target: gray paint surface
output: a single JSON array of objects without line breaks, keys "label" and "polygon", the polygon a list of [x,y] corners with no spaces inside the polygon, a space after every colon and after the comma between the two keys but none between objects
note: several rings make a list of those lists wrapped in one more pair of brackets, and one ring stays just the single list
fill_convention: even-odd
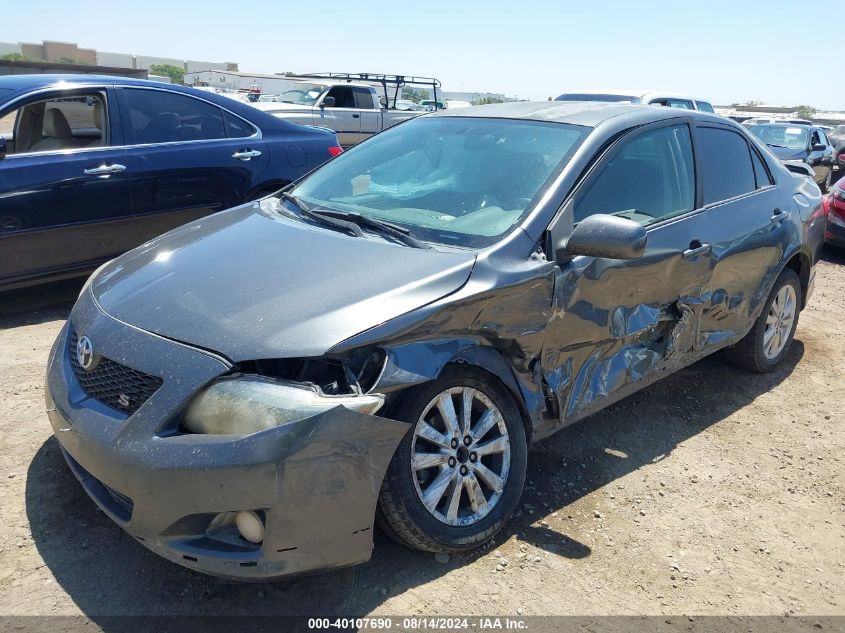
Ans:
[{"label": "gray paint surface", "polygon": [[[570,198],[608,156],[607,149],[620,134],[665,121],[689,125],[693,135],[700,125],[745,131],[720,117],[648,107],[542,103],[473,108],[473,114],[576,122],[596,128],[521,225],[494,246],[476,251],[451,249],[415,250],[373,239],[356,238],[279,216],[268,204],[246,205],[182,227],[118,259],[104,269],[74,309],[69,324],[93,339],[103,355],[164,379],[164,386],[128,420],[84,395],[68,373],[64,331],[53,353],[48,378],[48,405],[59,442],[88,471],[125,494],[138,496],[137,523],[123,526],[169,559],[209,572],[242,577],[271,576],[358,562],[369,555],[373,508],[384,469],[406,428],[403,423],[337,410],[293,425],[233,441],[194,435],[161,436],[160,431],[204,384],[232,370],[231,361],[328,355],[344,362],[363,351],[384,350],[387,364],[371,389],[399,399],[405,389],[436,378],[445,365],[458,361],[480,366],[499,378],[518,400],[530,441],[542,438],[698,359],[742,339],[760,313],[773,284],[785,266],[794,266],[809,293],[823,230],[820,191],[805,178],[794,177],[770,155],[764,154],[776,184],[718,204],[702,206],[700,186],[695,210],[648,227],[644,256],[630,261],[581,256],[559,263],[550,260],[544,233],[553,219],[572,226]],[[186,516],[230,509],[235,496],[267,508],[268,516],[299,538],[272,541],[274,546],[232,556],[196,549]],[[685,257],[694,240],[711,245],[707,252]],[[193,475],[221,470],[228,476],[200,481]],[[182,559],[186,539],[193,543],[195,561]],[[431,116],[463,116],[462,110],[446,111]],[[773,222],[775,207],[786,215]]]}]

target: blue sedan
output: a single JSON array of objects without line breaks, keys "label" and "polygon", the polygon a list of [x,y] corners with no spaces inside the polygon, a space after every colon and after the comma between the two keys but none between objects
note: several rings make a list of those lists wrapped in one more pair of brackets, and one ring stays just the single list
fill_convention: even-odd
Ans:
[{"label": "blue sedan", "polygon": [[342,151],[332,131],[289,123],[238,101],[206,91],[155,82],[105,76],[79,75],[25,75],[0,77],[0,291],[90,273],[97,265],[185,222],[267,195],[300,177]]}]

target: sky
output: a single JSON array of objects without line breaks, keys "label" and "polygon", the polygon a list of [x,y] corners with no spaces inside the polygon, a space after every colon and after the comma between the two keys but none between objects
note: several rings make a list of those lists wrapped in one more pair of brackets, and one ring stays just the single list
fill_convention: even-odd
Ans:
[{"label": "sky", "polygon": [[841,73],[843,49],[830,20],[841,13],[840,0],[817,0],[803,8],[788,0],[676,0],[672,2],[600,0],[572,3],[560,1],[310,0],[265,2],[220,0],[147,0],[107,5],[89,0],[22,2],[7,1],[3,9],[4,27],[0,42],[61,40],[104,51],[212,61],[236,61],[243,72],[365,72],[433,76],[441,80],[445,90],[498,92],[524,99],[545,99],[569,90],[602,88],[664,90],[686,93],[722,105],[753,100],[772,105],[808,105],[821,109],[845,109],[845,82]]}]

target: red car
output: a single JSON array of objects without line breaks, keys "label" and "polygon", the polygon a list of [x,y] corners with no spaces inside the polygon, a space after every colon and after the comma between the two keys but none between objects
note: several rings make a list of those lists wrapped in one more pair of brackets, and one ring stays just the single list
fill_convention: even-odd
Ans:
[{"label": "red car", "polygon": [[825,236],[825,243],[845,248],[845,178],[842,178],[830,188],[830,192],[824,199],[824,212],[826,217]]}]

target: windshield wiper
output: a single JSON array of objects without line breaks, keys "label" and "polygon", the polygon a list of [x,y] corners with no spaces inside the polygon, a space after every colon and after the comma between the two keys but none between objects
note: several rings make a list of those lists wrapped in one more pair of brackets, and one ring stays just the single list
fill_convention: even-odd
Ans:
[{"label": "windshield wiper", "polygon": [[345,221],[357,227],[365,227],[377,232],[388,235],[408,246],[421,249],[430,249],[430,246],[414,237],[409,229],[393,223],[380,220],[358,213],[325,208],[308,210],[313,214],[325,218],[331,218]]},{"label": "windshield wiper", "polygon": [[280,194],[284,199],[289,201],[296,205],[302,215],[315,221],[338,228],[351,233],[357,237],[365,237],[361,227],[351,221],[337,219],[331,216],[314,211],[299,198],[285,191]]},{"label": "windshield wiper", "polygon": [[788,147],[786,146],[770,143],[767,143],[767,144],[769,147],[778,148],[788,149]]}]

